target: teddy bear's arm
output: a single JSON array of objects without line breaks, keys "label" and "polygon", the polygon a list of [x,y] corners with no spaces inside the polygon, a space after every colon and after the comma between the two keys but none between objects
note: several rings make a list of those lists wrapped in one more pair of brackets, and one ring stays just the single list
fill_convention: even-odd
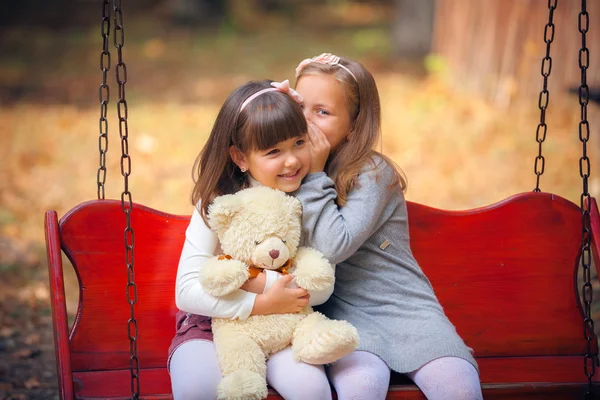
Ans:
[{"label": "teddy bear's arm", "polygon": [[313,248],[305,247],[300,247],[294,259],[294,269],[290,272],[294,274],[296,283],[301,287],[307,290],[322,291],[332,287],[335,280],[334,273],[334,269],[330,263],[326,260],[322,254]]},{"label": "teddy bear's arm", "polygon": [[208,293],[214,296],[223,296],[229,294],[238,289],[249,279],[248,265],[243,262],[233,259],[228,259],[221,257],[211,257],[201,269],[199,275],[199,279],[201,284]]}]

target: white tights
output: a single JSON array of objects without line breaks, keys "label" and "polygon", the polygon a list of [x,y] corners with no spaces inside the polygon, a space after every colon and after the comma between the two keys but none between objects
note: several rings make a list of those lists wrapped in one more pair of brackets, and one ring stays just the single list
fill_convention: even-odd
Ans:
[{"label": "white tights", "polygon": [[[174,353],[170,362],[170,372],[174,400],[214,400],[221,375],[213,342],[202,340],[193,340],[183,344]],[[338,400],[374,400],[385,399],[390,379],[390,370],[383,360],[370,352],[356,351],[328,367],[329,379],[337,392]],[[417,370],[407,374],[420,388],[429,400],[482,400],[482,395],[477,370],[468,362],[460,358],[444,357],[432,361]],[[296,362],[293,358],[291,347],[271,356],[267,363],[267,381],[285,400],[331,400],[332,396],[329,383],[323,367]]]},{"label": "white tights", "polygon": [[[385,399],[390,379],[390,370],[386,363],[377,356],[371,353],[363,351],[357,351],[334,363],[328,369],[329,379],[336,390],[339,400],[374,400]],[[463,359],[455,357],[444,357],[433,360],[417,370],[407,374],[421,390],[429,400],[483,400],[478,374],[473,365]]]},{"label": "white tights", "polygon": [[[173,396],[174,400],[215,400],[217,391],[217,387],[221,379],[221,375],[214,344],[205,340],[193,340],[184,343],[175,350],[170,362],[170,371]],[[296,362],[293,358],[291,347],[271,356],[267,363],[267,381],[285,400],[331,400],[332,396],[330,386],[323,367]]]}]

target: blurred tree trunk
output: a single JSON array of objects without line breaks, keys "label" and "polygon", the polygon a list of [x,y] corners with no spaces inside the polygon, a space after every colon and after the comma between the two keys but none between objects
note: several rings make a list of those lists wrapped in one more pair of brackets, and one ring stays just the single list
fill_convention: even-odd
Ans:
[{"label": "blurred tree trunk", "polygon": [[[57,31],[94,26],[98,26],[101,16],[102,2],[98,0],[22,0],[16,1],[0,0],[0,29],[6,26],[43,26]],[[126,25],[131,18],[138,15],[140,10],[150,10],[161,0],[127,0],[122,2]]]},{"label": "blurred tree trunk", "polygon": [[422,57],[430,52],[432,43],[433,21],[435,2],[434,0],[395,0],[396,10],[396,16],[393,28],[393,41],[397,55],[404,57]]},{"label": "blurred tree trunk", "polygon": [[295,8],[300,2],[299,0],[227,0],[227,8],[228,16],[230,20],[236,28],[244,32],[259,31],[267,29],[285,29],[292,21]]},{"label": "blurred tree trunk", "polygon": [[201,25],[207,27],[218,26],[222,21],[225,16],[226,6],[224,0],[169,0],[167,3],[170,9],[170,13],[173,20],[176,24],[193,25]]},{"label": "blurred tree trunk", "polygon": [[[508,106],[519,98],[535,102],[542,87],[541,60],[545,55],[544,28],[548,20],[548,2],[543,0],[437,0],[435,15],[433,50],[445,60],[453,79],[458,86],[472,90],[502,106]],[[559,93],[563,98],[570,87],[576,87],[580,80],[578,61],[578,52],[581,45],[581,35],[578,29],[579,0],[560,0],[554,14],[555,35],[551,48],[552,67],[549,83],[551,101],[556,100]],[[588,11],[590,15],[590,28],[587,34],[587,45],[591,54],[587,78],[590,86],[600,84],[600,57],[595,56],[600,53],[600,1],[588,1]]]}]

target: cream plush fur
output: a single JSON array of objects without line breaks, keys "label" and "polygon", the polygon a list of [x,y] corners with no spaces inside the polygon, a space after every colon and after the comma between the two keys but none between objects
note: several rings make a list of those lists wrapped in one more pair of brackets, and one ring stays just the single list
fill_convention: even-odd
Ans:
[{"label": "cream plush fur", "polygon": [[[316,250],[299,246],[301,227],[301,205],[298,200],[280,191],[264,187],[253,187],[231,195],[217,197],[209,209],[208,218],[210,226],[217,234],[223,250],[232,259],[219,259],[213,256],[201,270],[200,280],[206,291],[215,296],[225,296],[240,288],[249,277],[248,266],[255,265],[269,269],[277,269],[293,258],[293,263],[289,272],[295,275],[295,283],[304,289],[321,291],[334,285],[334,270],[328,261]],[[355,350],[358,345],[358,334],[355,328],[347,322],[330,320],[307,306],[301,313],[291,314],[256,315],[244,320],[212,318],[214,341],[223,377],[218,389],[218,400],[262,399],[267,397],[266,370],[266,359],[272,354],[292,345],[294,356],[298,361],[314,364],[324,364],[334,362]]]}]

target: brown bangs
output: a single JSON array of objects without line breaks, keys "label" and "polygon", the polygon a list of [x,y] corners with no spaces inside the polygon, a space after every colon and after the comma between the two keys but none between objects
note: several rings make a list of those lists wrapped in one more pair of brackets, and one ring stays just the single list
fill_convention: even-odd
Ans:
[{"label": "brown bangs", "polygon": [[293,99],[286,94],[275,91],[262,94],[253,100],[240,112],[239,125],[240,138],[239,143],[233,143],[243,152],[268,149],[283,141],[307,134],[307,124],[301,108]]}]

